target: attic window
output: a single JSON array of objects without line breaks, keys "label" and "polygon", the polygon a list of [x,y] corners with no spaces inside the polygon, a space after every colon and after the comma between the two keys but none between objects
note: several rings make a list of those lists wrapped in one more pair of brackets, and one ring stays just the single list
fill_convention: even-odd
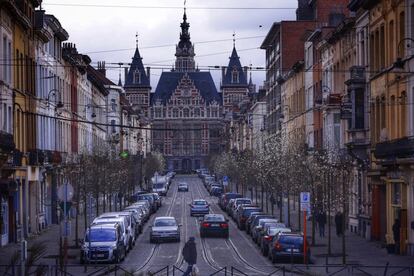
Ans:
[{"label": "attic window", "polygon": [[140,84],[141,82],[141,74],[139,70],[135,70],[133,76],[133,82],[136,83]]},{"label": "attic window", "polygon": [[233,69],[232,74],[232,83],[238,83],[239,81],[239,72],[235,69]]}]

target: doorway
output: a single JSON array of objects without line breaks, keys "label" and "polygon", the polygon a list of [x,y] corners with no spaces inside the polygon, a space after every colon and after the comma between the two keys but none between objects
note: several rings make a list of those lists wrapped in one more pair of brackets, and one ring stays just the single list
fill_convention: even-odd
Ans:
[{"label": "doorway", "polygon": [[190,159],[183,159],[182,162],[182,169],[183,173],[191,173],[192,169],[192,163]]}]

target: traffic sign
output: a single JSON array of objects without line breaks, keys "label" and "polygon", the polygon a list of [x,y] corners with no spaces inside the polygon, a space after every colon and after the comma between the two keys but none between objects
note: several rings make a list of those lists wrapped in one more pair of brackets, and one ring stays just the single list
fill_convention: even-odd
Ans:
[{"label": "traffic sign", "polygon": [[301,207],[301,211],[308,211],[310,208],[310,193],[308,192],[301,192],[300,195],[300,199],[301,199],[300,203]]},{"label": "traffic sign", "polygon": [[57,195],[60,201],[71,201],[74,195],[74,190],[72,185],[68,183],[67,183],[60,186],[57,191]]},{"label": "traffic sign", "polygon": [[223,181],[223,186],[228,186],[228,176],[223,176],[223,180],[222,183]]}]

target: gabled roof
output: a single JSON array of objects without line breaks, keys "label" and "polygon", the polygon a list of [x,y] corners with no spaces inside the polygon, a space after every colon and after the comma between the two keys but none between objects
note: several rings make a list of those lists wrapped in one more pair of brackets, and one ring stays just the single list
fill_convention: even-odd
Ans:
[{"label": "gabled roof", "polygon": [[151,104],[154,104],[156,100],[161,100],[163,104],[166,104],[176,89],[181,79],[187,74],[188,76],[193,82],[196,88],[197,88],[207,104],[208,104],[214,101],[221,105],[221,97],[217,90],[210,72],[163,72],[158,83],[155,93],[151,96]]},{"label": "gabled roof", "polygon": [[[247,86],[248,84],[247,80],[240,62],[240,59],[238,55],[235,47],[234,46],[230,59],[229,64],[227,68],[226,73],[222,81],[222,86]],[[237,83],[233,83],[232,80],[232,74],[234,70],[237,70],[239,74],[239,80]]]},{"label": "gabled roof", "polygon": [[[132,61],[127,77],[125,81],[125,86],[123,87],[150,87],[150,82],[148,77],[146,74],[144,66],[142,62],[142,58],[140,55],[138,47],[137,47],[133,58]],[[134,83],[134,71],[139,70],[141,74],[141,82],[139,83]]]}]

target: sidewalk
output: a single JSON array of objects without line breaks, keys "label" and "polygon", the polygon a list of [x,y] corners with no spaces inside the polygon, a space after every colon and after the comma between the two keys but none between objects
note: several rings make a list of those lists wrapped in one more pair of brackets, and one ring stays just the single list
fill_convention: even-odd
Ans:
[{"label": "sidewalk", "polygon": [[[54,265],[57,261],[56,257],[59,255],[59,243],[61,235],[61,225],[50,225],[47,229],[36,235],[30,236],[27,240],[27,247],[29,250],[33,244],[42,243],[46,248],[40,259],[34,264],[41,264]],[[75,235],[75,219],[72,219],[71,226],[71,232],[68,238],[68,264],[79,264],[79,248],[76,248]],[[12,243],[0,248],[0,265],[9,265],[13,256],[16,252],[20,252],[21,243]],[[79,216],[79,234],[78,238],[82,239],[84,235],[84,225],[83,216]],[[20,264],[20,255],[19,255],[18,262]],[[28,251],[28,255],[30,255],[30,251]],[[4,268],[0,268],[1,272]]]},{"label": "sidewalk", "polygon": [[[353,233],[346,231],[345,235],[346,259],[347,264],[352,265],[375,266],[386,266],[388,262],[389,266],[414,266],[414,256],[404,256],[392,254],[388,254],[386,249],[382,247],[380,243],[376,241],[369,241]],[[342,237],[336,236],[334,221],[334,217],[331,220],[331,256],[327,259],[328,247],[328,225],[325,226],[325,237],[320,238],[318,229],[315,230],[315,246],[311,246],[311,250],[312,260],[314,265],[342,265]],[[298,229],[298,210],[293,207],[294,202],[291,202],[291,216],[290,220],[292,229]],[[312,230],[312,221],[307,221],[307,231],[308,241],[311,242]],[[323,268],[311,270],[317,272],[317,275],[323,275],[327,274]],[[275,205],[274,213],[276,217],[279,217],[279,210]],[[383,275],[383,270],[378,272],[378,275]],[[255,201],[257,195],[253,194],[253,200]],[[260,207],[260,190],[259,193],[259,200],[258,204]],[[303,219],[301,219],[302,229],[303,231]],[[250,192],[246,195],[250,198]],[[336,272],[333,268],[331,272]],[[393,273],[397,272],[394,268]],[[266,204],[264,204],[265,209],[266,211]],[[389,270],[390,275],[392,274]]]}]

